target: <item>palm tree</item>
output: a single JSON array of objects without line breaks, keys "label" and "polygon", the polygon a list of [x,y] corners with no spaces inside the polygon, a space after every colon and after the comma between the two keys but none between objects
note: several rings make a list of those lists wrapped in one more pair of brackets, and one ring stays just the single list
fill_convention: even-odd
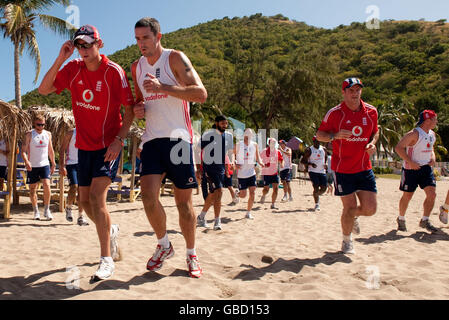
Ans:
[{"label": "palm tree", "polygon": [[377,148],[378,152],[378,156],[382,146],[382,148],[387,155],[394,158],[394,148],[399,142],[403,135],[414,127],[415,118],[410,114],[414,112],[404,105],[383,104],[377,108],[378,112],[379,139]]},{"label": "palm tree", "polygon": [[40,13],[41,11],[49,9],[52,5],[61,4],[66,6],[70,4],[70,0],[0,0],[0,29],[3,33],[5,38],[10,38],[14,45],[14,62],[15,84],[15,93],[16,105],[22,109],[20,82],[20,59],[26,46],[29,56],[34,60],[35,64],[36,75],[33,83],[37,83],[41,67],[41,63],[39,47],[36,38],[35,25],[36,19],[43,26],[63,36],[71,36],[75,30],[74,26],[59,18],[53,16]]}]

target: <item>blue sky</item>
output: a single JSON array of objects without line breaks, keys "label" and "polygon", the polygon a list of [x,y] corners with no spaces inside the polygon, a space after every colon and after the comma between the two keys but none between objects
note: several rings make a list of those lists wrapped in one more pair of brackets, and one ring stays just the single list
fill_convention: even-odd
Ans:
[{"label": "blue sky", "polygon": [[[134,43],[133,27],[136,21],[145,16],[155,17],[160,21],[163,34],[215,19],[249,16],[256,13],[271,16],[280,13],[292,20],[301,21],[314,26],[326,28],[333,28],[341,24],[347,25],[354,21],[363,22],[376,12],[367,12],[367,8],[372,5],[377,6],[380,20],[392,19],[397,20],[418,20],[423,18],[427,21],[435,21],[441,19],[449,19],[449,0],[432,0],[426,1],[408,0],[363,0],[346,2],[335,0],[308,1],[304,0],[230,0],[226,1],[206,0],[167,0],[163,1],[143,0],[73,0],[72,5],[79,7],[80,19],[80,24],[94,24],[99,30],[101,36],[105,43],[104,53],[109,55]],[[34,76],[34,65],[25,52],[21,60],[21,78],[22,94],[37,88],[44,75],[54,61],[65,39],[37,26],[37,37],[41,52],[42,70],[37,84],[33,84]],[[13,45],[9,40],[2,37],[0,41],[0,73],[2,77],[0,88],[0,99],[7,101],[14,99]],[[48,13],[66,20],[72,13],[66,13],[66,7],[53,7]]]}]

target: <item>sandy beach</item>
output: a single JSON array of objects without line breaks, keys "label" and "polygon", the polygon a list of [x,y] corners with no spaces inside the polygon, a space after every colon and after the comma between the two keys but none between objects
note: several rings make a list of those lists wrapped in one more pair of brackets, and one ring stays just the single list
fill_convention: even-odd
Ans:
[{"label": "sandy beach", "polygon": [[[119,241],[124,256],[123,260],[116,263],[116,270],[112,279],[90,284],[90,279],[97,268],[99,259],[99,244],[93,223],[86,227],[67,222],[64,214],[55,212],[53,221],[34,221],[29,200],[21,197],[21,206],[13,208],[11,221],[0,221],[0,242],[2,246],[0,264],[0,299],[70,299],[97,300],[102,299],[127,300],[218,300],[385,299],[449,299],[449,275],[444,271],[449,263],[448,249],[449,231],[438,219],[438,208],[444,201],[449,185],[449,181],[438,181],[437,186],[437,197],[431,220],[436,227],[441,228],[441,234],[432,235],[418,226],[422,211],[423,191],[419,189],[412,200],[407,215],[407,232],[397,232],[396,220],[401,193],[398,189],[399,180],[379,178],[377,182],[378,191],[378,211],[374,217],[360,218],[361,234],[354,237],[356,255],[344,255],[340,253],[342,237],[340,224],[341,202],[336,196],[326,195],[321,198],[321,212],[313,212],[312,185],[292,181],[294,202],[280,203],[282,188],[278,201],[279,210],[270,210],[270,203],[255,205],[254,220],[245,219],[246,200],[235,206],[226,206],[232,201],[228,191],[224,193],[222,217],[223,231],[197,228],[197,252],[205,275],[200,279],[188,278],[185,260],[185,245],[178,223],[178,215],[173,196],[163,196],[161,200],[167,213],[168,233],[176,252],[158,273],[146,272],[146,263],[156,247],[157,239],[146,218],[140,198],[137,202],[108,202],[113,222],[120,225]],[[203,202],[201,195],[194,195],[194,206],[196,214],[200,213]],[[213,227],[213,213],[210,209],[207,218]],[[261,189],[257,189],[256,201],[260,199]],[[57,211],[57,204],[53,204],[53,211]]]}]

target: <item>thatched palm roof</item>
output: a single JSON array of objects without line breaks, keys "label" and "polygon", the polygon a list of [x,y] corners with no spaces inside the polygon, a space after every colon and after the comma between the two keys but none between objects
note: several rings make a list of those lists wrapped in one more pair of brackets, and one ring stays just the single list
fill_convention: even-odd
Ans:
[{"label": "thatched palm roof", "polygon": [[12,129],[15,128],[17,129],[17,137],[21,137],[29,130],[30,124],[30,119],[29,115],[22,110],[15,106],[1,100],[0,101],[0,139],[5,140],[9,140],[12,134]]}]

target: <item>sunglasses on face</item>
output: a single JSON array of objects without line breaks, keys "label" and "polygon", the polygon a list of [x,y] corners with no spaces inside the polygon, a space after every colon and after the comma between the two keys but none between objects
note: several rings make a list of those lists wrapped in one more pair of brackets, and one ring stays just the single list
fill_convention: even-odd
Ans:
[{"label": "sunglasses on face", "polygon": [[78,50],[84,49],[88,49],[92,48],[95,43],[95,42],[88,44],[90,43],[85,43],[81,44],[77,42],[75,42],[74,45]]},{"label": "sunglasses on face", "polygon": [[35,125],[38,127],[44,127],[45,125],[45,123],[36,123]]}]

